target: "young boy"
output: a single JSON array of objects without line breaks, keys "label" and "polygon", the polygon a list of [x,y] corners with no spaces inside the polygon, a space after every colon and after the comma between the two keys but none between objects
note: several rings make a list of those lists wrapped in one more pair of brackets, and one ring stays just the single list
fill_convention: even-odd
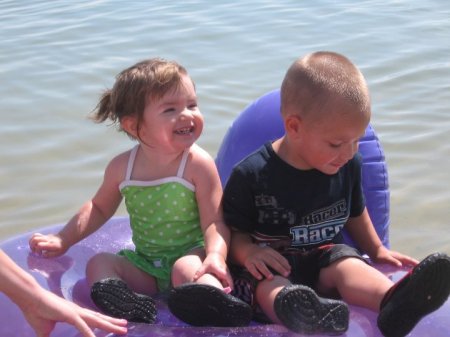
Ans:
[{"label": "young boy", "polygon": [[[288,70],[281,87],[281,112],[285,129],[285,136],[266,144],[235,167],[225,188],[223,202],[225,221],[233,229],[230,257],[235,266],[235,287],[241,298],[258,307],[271,322],[282,324],[294,331],[309,334],[320,333],[337,334],[344,333],[348,327],[349,311],[346,303],[361,306],[379,312],[378,325],[384,335],[390,337],[405,336],[423,316],[437,309],[447,300],[450,290],[450,258],[444,254],[432,254],[421,262],[384,247],[376,233],[367,211],[361,185],[361,157],[357,152],[359,138],[363,135],[371,116],[370,99],[367,85],[361,72],[344,56],[330,52],[317,52],[296,60]],[[372,261],[400,266],[406,264],[415,266],[411,272],[396,284],[364,260],[359,251],[342,243],[342,230],[344,226],[360,248]]]}]

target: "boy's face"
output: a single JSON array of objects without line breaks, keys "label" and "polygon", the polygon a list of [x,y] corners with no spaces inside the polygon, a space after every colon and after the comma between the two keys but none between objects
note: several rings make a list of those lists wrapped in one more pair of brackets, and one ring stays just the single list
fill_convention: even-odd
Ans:
[{"label": "boy's face", "polygon": [[298,119],[299,122],[294,143],[295,147],[293,154],[304,169],[316,169],[325,174],[333,175],[354,156],[358,149],[358,140],[363,136],[369,121],[370,113],[365,116],[358,112],[352,111],[347,109],[343,110],[332,108],[334,111],[328,112],[319,117],[310,117],[305,120]]}]

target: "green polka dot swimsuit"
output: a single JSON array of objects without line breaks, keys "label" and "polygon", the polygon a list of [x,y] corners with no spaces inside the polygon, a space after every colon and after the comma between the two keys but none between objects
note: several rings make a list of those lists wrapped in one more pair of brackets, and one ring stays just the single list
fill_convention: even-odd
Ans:
[{"label": "green polka dot swimsuit", "polygon": [[183,178],[184,171],[189,153],[189,148],[184,151],[176,176],[168,177],[151,181],[139,181],[130,179],[139,144],[130,153],[125,180],[118,186],[125,200],[126,207],[129,214],[132,233],[132,238],[136,250],[122,250],[119,254],[124,256],[139,268],[156,277],[160,291],[166,289],[170,286],[170,273],[173,265],[176,260],[194,248],[204,246],[194,185]]}]

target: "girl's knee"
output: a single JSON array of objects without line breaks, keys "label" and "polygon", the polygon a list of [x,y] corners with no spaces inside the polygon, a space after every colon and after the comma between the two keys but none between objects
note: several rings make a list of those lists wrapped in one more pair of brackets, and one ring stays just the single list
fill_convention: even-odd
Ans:
[{"label": "girl's knee", "polygon": [[187,255],[182,257],[181,257],[176,261],[172,267],[171,277],[173,285],[179,285],[188,282],[193,282],[194,275],[197,271],[202,265],[202,261],[199,256],[193,255]]},{"label": "girl's knee", "polygon": [[102,252],[91,257],[88,261],[86,267],[86,276],[89,283],[91,284],[104,278],[116,276],[114,270],[116,269],[117,255],[109,253]]},{"label": "girl's knee", "polygon": [[110,262],[113,258],[110,253],[103,252],[92,256],[88,261],[86,267],[87,270],[94,268],[97,268],[106,264],[109,264]]}]

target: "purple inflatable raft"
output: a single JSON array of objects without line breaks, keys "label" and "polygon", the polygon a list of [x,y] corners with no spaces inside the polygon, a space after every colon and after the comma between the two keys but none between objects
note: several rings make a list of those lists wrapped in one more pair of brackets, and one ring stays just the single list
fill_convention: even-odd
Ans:
[{"label": "purple inflatable raft", "polygon": [[[89,297],[89,291],[85,278],[85,266],[91,256],[102,251],[115,252],[126,247],[133,247],[128,217],[117,217],[110,220],[98,231],[71,248],[64,256],[53,259],[45,259],[30,253],[28,243],[31,233],[26,233],[3,242],[1,247],[15,262],[34,276],[42,286],[59,295],[83,306],[96,309]],[[238,117],[230,128],[220,148],[216,162],[223,182],[225,183],[234,164],[268,140],[275,139],[284,132],[279,112],[279,91],[275,90],[261,97],[246,108]],[[158,309],[158,321],[153,325],[130,323],[128,337],[198,337],[202,336],[223,337],[289,337],[300,336],[279,325],[262,325],[254,322],[249,327],[233,328],[201,327],[191,327],[172,316],[166,306],[164,294],[157,297]],[[360,142],[360,151],[363,157],[363,184],[369,212],[378,233],[384,244],[389,246],[388,236],[389,218],[389,198],[388,179],[383,150],[373,129],[369,126]],[[34,333],[28,325],[17,307],[4,295],[0,293],[0,337],[33,337]],[[408,336],[412,337],[446,337],[450,335],[450,301],[447,301],[441,308],[421,321]],[[348,331],[342,336],[353,337],[382,337],[376,325],[376,313],[359,307],[350,306],[350,322]],[[66,324],[59,323],[51,336],[57,337],[71,337],[80,336],[76,329]],[[382,271],[395,280],[399,279],[407,271],[385,266],[378,266]],[[41,233],[53,233],[64,225],[59,224],[40,229]],[[96,336],[115,336],[96,329]]]}]

